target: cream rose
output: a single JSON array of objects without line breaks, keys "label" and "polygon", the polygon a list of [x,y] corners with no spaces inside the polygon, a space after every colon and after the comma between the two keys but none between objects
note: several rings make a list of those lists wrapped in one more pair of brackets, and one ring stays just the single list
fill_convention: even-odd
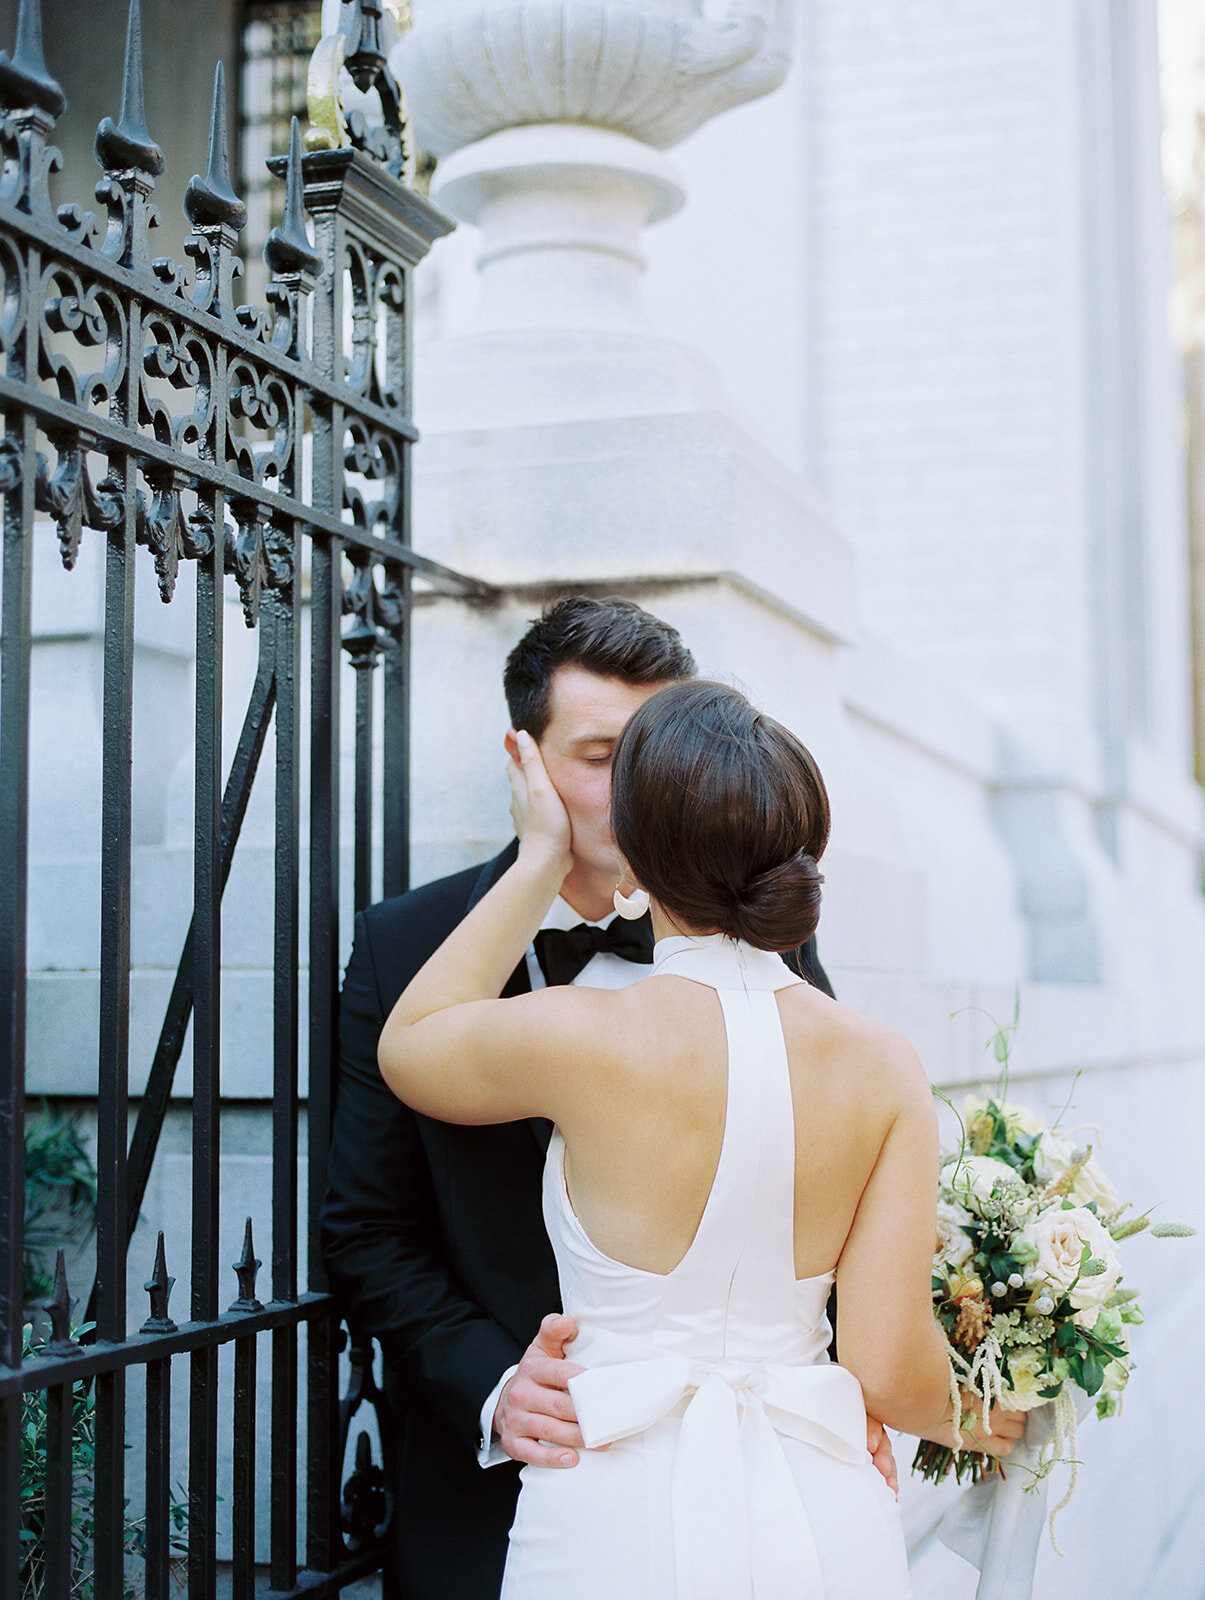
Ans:
[{"label": "cream rose", "polygon": [[[1122,1274],[1114,1242],[1093,1212],[1081,1207],[1062,1210],[1048,1209],[1019,1232],[1018,1241],[1026,1247],[1025,1254],[1033,1253],[1033,1260],[1026,1273],[1028,1283],[1043,1283],[1057,1297],[1067,1294],[1081,1324],[1092,1327],[1101,1306],[1111,1297]],[[1105,1270],[1093,1276],[1079,1276],[1085,1244],[1090,1249],[1091,1257],[1104,1263]]]},{"label": "cream rose", "polygon": [[1021,1183],[1020,1175],[1008,1164],[993,1157],[979,1155],[967,1157],[951,1173],[946,1181],[956,1200],[976,1215],[983,1215],[988,1201],[999,1186],[1019,1187]]},{"label": "cream rose", "polygon": [[962,1207],[948,1201],[939,1201],[937,1209],[937,1229],[934,1256],[936,1264],[951,1269],[957,1269],[967,1261],[972,1252],[972,1242],[965,1230],[965,1226],[973,1220]]}]

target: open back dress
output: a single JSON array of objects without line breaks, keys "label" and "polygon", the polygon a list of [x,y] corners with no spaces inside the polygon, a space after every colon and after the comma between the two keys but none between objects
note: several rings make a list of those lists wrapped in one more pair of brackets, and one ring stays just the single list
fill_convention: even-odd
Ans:
[{"label": "open back dress", "polygon": [[543,1213],[558,1265],[564,1309],[580,1326],[569,1356],[588,1369],[569,1383],[587,1448],[573,1469],[524,1467],[501,1600],[871,1600],[901,1600],[911,1594],[897,1502],[868,1456],[862,1390],[850,1372],[829,1362],[826,1305],[834,1271],[798,1281],[794,1267],[795,1124],[787,1056],[775,992],[799,981],[777,955],[716,935],[662,940],[656,947],[652,978],[671,974],[717,990],[728,1040],[727,1110],[718,1169],[694,1239],[678,1266],[664,1275],[618,1263],[594,1246],[569,1203],[561,1135],[553,1133],[545,1172]]}]

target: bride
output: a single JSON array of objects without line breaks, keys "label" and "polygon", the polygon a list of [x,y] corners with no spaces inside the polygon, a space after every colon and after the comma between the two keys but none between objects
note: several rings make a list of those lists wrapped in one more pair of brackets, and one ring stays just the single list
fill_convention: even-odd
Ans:
[{"label": "bride", "polygon": [[[501,988],[532,940],[570,865],[570,824],[531,738],[518,734],[522,766],[512,772],[519,858],[402,993],[382,1032],[378,1059],[387,1084],[417,1110],[449,1122],[488,1123],[543,1115],[556,1123],[545,1174],[544,1215],[557,1260],[565,1311],[579,1322],[572,1358],[587,1369],[569,1383],[587,1449],[571,1472],[527,1466],[502,1586],[504,1600],[804,1600],[887,1600],[910,1594],[898,1507],[866,1450],[866,1418],[951,1443],[950,1371],[930,1306],[938,1137],[930,1088],[913,1049],[889,1027],[848,1010],[794,976],[776,954],[806,941],[816,925],[829,804],[819,772],[802,743],[731,688],[694,679],[658,691],[633,716],[614,749],[611,825],[633,881],[648,893],[657,943],[651,977],[621,991],[562,986],[500,1001]],[[1022,1418],[995,1411],[989,1434],[962,1441],[1003,1457],[1021,1432]],[[837,1280],[839,1365],[829,1365],[826,1299]]]}]

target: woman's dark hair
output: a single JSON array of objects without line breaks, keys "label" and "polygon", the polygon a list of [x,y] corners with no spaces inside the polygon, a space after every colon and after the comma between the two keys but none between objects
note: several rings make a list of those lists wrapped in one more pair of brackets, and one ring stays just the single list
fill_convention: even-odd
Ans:
[{"label": "woman's dark hair", "polygon": [[559,666],[576,665],[600,676],[615,678],[630,684],[648,685],[693,677],[696,670],[694,659],[674,628],[632,602],[615,596],[600,598],[573,595],[551,604],[512,649],[505,664],[504,687],[512,727],[540,740],[546,730],[550,715],[552,678]]},{"label": "woman's dark hair", "polygon": [[698,680],[672,684],[645,701],[626,725],[613,751],[612,824],[616,842],[637,881],[674,917],[692,930],[723,931],[765,950],[786,951],[808,940],[818,923],[822,877],[816,864],[827,843],[831,816],[825,786],[811,754],[789,730],[754,708],[741,693],[720,683]]}]

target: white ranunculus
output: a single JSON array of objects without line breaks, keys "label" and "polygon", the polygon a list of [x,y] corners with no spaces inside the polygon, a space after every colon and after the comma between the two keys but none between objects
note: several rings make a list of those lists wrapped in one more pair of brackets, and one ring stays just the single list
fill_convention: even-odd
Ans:
[{"label": "white ranunculus", "polygon": [[994,1190],[1001,1186],[1019,1187],[1022,1183],[1019,1175],[1011,1166],[993,1157],[979,1155],[967,1157],[947,1176],[946,1182],[956,1199],[972,1213],[982,1216]]},{"label": "white ranunculus", "polygon": [[1045,1132],[1045,1118],[1038,1116],[1026,1106],[1006,1106],[1005,1111],[1010,1133],[1020,1133],[1035,1134]]},{"label": "white ranunculus", "polygon": [[1073,1147],[1066,1139],[1052,1130],[1046,1130],[1042,1135],[1034,1151],[1033,1162],[1035,1176],[1042,1184],[1049,1184],[1061,1178],[1071,1164],[1074,1157]]},{"label": "white ranunculus", "polygon": [[1009,1391],[1001,1402],[1010,1410],[1027,1411],[1047,1403],[1040,1390],[1052,1386],[1053,1376],[1045,1365],[1044,1352],[1035,1345],[1009,1352]]},{"label": "white ranunculus", "polygon": [[960,1268],[972,1254],[972,1242],[965,1229],[972,1219],[962,1207],[944,1199],[937,1204],[937,1229],[934,1255],[936,1264],[952,1269]]},{"label": "white ranunculus", "polygon": [[[1110,1298],[1121,1276],[1121,1267],[1114,1242],[1093,1212],[1081,1207],[1063,1210],[1051,1207],[1027,1225],[1017,1237],[1020,1242],[1034,1251],[1034,1258],[1026,1273],[1027,1282],[1045,1284],[1055,1296],[1068,1295],[1082,1325],[1091,1326],[1104,1302]],[[1105,1263],[1105,1271],[1094,1276],[1079,1277],[1085,1244],[1089,1247],[1092,1257]]]},{"label": "white ranunculus", "polygon": [[1100,1214],[1107,1216],[1120,1208],[1120,1197],[1099,1166],[1094,1156],[1090,1156],[1077,1173],[1072,1185],[1069,1197],[1083,1205],[1095,1203]]},{"label": "white ranunculus", "polygon": [[[1120,1202],[1119,1196],[1101,1169],[1094,1156],[1090,1155],[1076,1173],[1068,1197],[1082,1206],[1095,1202],[1101,1214],[1106,1215],[1118,1209]],[[1034,1173],[1039,1182],[1048,1184],[1059,1180],[1074,1162],[1076,1151],[1069,1141],[1051,1130],[1042,1134],[1034,1153]]]},{"label": "white ranunculus", "polygon": [[1006,1103],[1002,1108],[1009,1133],[1015,1138],[1019,1133],[1033,1136],[1045,1131],[1045,1121],[1026,1107],[1012,1103]]}]

